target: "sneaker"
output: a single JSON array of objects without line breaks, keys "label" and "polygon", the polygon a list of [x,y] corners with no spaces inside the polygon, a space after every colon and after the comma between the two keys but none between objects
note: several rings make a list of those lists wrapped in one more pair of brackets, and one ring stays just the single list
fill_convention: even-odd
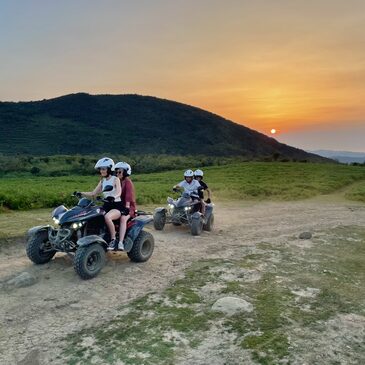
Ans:
[{"label": "sneaker", "polygon": [[108,245],[107,250],[112,251],[116,250],[115,249],[116,241],[116,239],[113,239],[113,241],[112,239]]},{"label": "sneaker", "polygon": [[118,250],[124,251],[124,246],[123,242],[119,242],[118,245]]}]

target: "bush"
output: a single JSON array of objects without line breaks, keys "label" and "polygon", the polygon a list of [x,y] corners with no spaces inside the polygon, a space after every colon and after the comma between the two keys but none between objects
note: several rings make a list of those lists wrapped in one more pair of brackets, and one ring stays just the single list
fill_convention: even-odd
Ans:
[{"label": "bush", "polygon": [[40,173],[40,169],[38,167],[34,166],[35,167],[32,167],[30,171],[32,175],[38,175]]}]

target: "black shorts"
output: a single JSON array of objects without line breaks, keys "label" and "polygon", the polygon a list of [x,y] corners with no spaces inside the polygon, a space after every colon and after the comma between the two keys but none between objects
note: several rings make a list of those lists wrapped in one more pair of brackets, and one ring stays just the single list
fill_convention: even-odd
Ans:
[{"label": "black shorts", "polygon": [[122,202],[120,201],[118,202],[112,202],[104,203],[103,208],[105,212],[106,213],[107,213],[112,210],[115,209],[119,211],[123,210],[124,208],[124,206]]}]

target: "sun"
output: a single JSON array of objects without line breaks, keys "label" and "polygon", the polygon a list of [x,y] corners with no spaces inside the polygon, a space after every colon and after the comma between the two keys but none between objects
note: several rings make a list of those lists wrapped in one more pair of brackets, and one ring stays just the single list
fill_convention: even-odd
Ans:
[{"label": "sun", "polygon": [[274,129],[271,129],[271,134],[276,134],[277,130],[276,132],[276,129],[272,128]]}]

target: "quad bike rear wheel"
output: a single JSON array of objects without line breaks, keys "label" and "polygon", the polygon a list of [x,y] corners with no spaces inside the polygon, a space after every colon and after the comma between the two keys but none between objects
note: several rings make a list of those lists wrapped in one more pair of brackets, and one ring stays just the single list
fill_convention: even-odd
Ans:
[{"label": "quad bike rear wheel", "polygon": [[131,261],[136,262],[144,262],[148,260],[152,255],[154,250],[154,238],[151,233],[142,230],[139,234],[134,242],[132,249],[127,253],[127,254]]},{"label": "quad bike rear wheel", "polygon": [[157,230],[163,230],[166,222],[166,213],[162,211],[156,211],[153,216],[153,220],[154,228]]},{"label": "quad bike rear wheel", "polygon": [[212,231],[214,226],[214,215],[212,212],[211,214],[206,222],[203,226],[203,229],[206,231]]}]

